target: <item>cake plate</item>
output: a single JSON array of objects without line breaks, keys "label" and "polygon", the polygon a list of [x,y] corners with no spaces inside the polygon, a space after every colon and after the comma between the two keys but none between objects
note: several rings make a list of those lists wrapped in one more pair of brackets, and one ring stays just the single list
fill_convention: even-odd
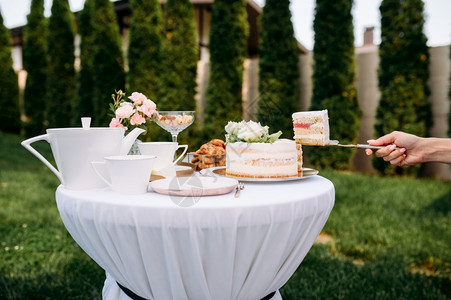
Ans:
[{"label": "cake plate", "polygon": [[226,175],[226,169],[225,165],[220,167],[216,167],[204,169],[200,171],[200,174],[204,176],[216,176],[232,178],[236,179],[243,182],[277,182],[292,181],[305,179],[313,176],[318,174],[319,172],[318,170],[310,168],[302,168],[303,172],[296,177],[274,178],[262,178],[242,177]]}]

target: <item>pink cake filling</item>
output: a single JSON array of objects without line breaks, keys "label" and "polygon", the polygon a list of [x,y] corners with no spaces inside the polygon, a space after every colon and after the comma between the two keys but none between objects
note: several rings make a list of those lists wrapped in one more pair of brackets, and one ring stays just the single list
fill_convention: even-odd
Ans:
[{"label": "pink cake filling", "polygon": [[313,126],[313,123],[294,123],[294,128],[298,128],[309,129],[312,124]]}]

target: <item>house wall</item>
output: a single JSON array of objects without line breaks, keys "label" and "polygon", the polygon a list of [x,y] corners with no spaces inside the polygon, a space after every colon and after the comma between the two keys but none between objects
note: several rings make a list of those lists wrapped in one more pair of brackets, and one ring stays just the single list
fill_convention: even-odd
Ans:
[{"label": "house wall", "polygon": [[[433,115],[433,125],[430,131],[430,136],[441,137],[448,137],[448,118],[450,111],[450,101],[449,94],[451,74],[450,46],[429,48],[430,58],[430,63],[429,67],[430,75],[428,83],[431,93],[429,97]],[[451,181],[451,164],[430,163],[426,164],[425,175],[430,176],[434,176]]]},{"label": "house wall", "polygon": [[[380,95],[378,84],[378,78],[377,71],[379,64],[378,48],[374,45],[369,45],[356,49],[356,79],[355,84],[357,91],[359,105],[362,111],[362,115],[359,132],[358,143],[365,144],[367,140],[374,138],[374,127],[376,120],[376,111],[379,103]],[[376,173],[371,163],[371,157],[367,156],[363,150],[357,150],[352,160],[354,170],[369,173]]]}]

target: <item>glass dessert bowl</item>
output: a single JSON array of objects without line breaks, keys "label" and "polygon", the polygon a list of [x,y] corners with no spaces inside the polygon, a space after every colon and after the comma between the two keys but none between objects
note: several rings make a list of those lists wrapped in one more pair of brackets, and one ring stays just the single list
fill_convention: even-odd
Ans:
[{"label": "glass dessert bowl", "polygon": [[177,138],[178,134],[192,124],[194,120],[195,111],[158,111],[156,116],[155,121],[160,127],[169,132],[172,136],[172,141],[177,143]]}]

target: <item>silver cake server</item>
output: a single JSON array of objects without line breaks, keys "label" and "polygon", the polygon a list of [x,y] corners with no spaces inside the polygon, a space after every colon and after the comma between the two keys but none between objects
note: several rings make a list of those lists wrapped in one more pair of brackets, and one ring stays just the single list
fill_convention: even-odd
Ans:
[{"label": "silver cake server", "polygon": [[[388,145],[382,146],[374,146],[366,144],[348,144],[346,145],[340,144],[338,140],[330,140],[328,146],[336,146],[349,148],[366,149],[372,149],[377,150],[385,148]],[[394,148],[397,149],[399,149],[399,147]]]}]

